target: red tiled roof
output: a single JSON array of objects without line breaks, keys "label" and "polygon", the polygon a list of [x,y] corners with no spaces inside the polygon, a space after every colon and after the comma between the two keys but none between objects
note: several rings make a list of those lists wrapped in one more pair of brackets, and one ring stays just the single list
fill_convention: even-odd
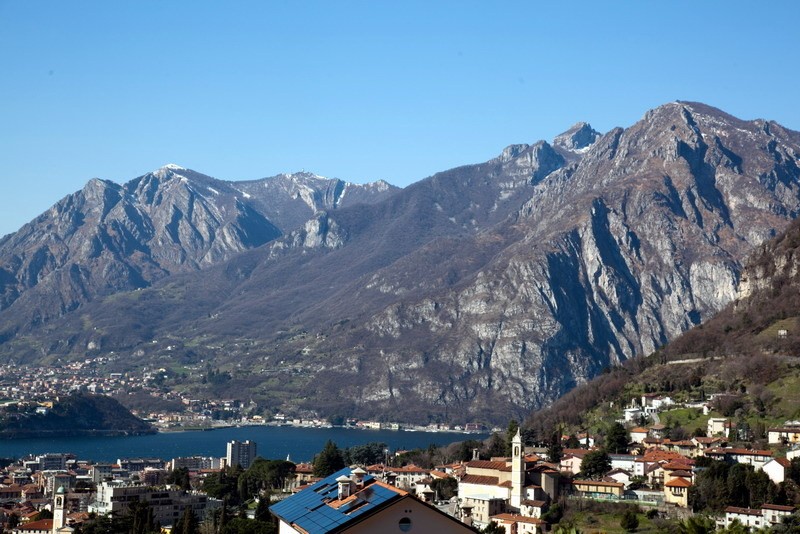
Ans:
[{"label": "red tiled roof", "polygon": [[511,471],[511,466],[504,462],[498,461],[494,461],[474,460],[466,463],[467,468],[485,469],[489,469],[501,471]]},{"label": "red tiled roof", "polygon": [[17,526],[18,530],[24,531],[28,531],[41,530],[51,531],[53,526],[53,519],[43,519],[36,521],[30,522],[23,525]]},{"label": "red tiled roof", "polygon": [[773,504],[763,504],[761,508],[764,509],[780,511],[788,512],[792,512],[796,509],[794,506],[790,506]]},{"label": "red tiled roof", "polygon": [[672,459],[667,463],[663,465],[663,468],[667,470],[690,470],[695,462],[693,461]]},{"label": "red tiled roof", "polygon": [[522,503],[523,504],[528,506],[541,508],[547,504],[547,501],[539,500],[523,500]]},{"label": "red tiled roof", "polygon": [[774,460],[778,463],[783,467],[788,469],[791,465],[791,461],[786,458],[777,458]]},{"label": "red tiled roof", "polygon": [[411,464],[403,467],[391,468],[392,472],[399,473],[427,473],[430,471],[421,467]]},{"label": "red tiled roof", "polygon": [[701,444],[709,444],[717,442],[722,442],[723,440],[722,438],[716,437],[695,437],[694,440]]},{"label": "red tiled roof", "polygon": [[667,487],[678,487],[687,488],[692,486],[692,483],[687,480],[683,478],[676,478],[671,480],[664,485]]},{"label": "red tiled roof", "polygon": [[725,509],[725,513],[741,514],[750,515],[755,515],[759,516],[763,515],[760,510],[756,510],[748,508],[743,508],[730,506]]},{"label": "red tiled roof", "polygon": [[659,450],[647,450],[643,456],[644,459],[648,461],[673,460],[676,459],[685,459],[685,457],[680,454],[676,452],[665,451]]},{"label": "red tiled roof", "polygon": [[566,448],[562,451],[564,455],[570,455],[575,456],[581,458],[590,452],[596,449],[583,449],[579,448],[575,449],[571,448],[566,449]]},{"label": "red tiled roof", "polygon": [[546,522],[540,519],[508,513],[504,513],[493,516],[491,516],[491,520],[500,522],[517,523],[525,523],[541,525],[546,524]]},{"label": "red tiled roof", "polygon": [[460,481],[460,483],[469,484],[486,485],[490,485],[494,486],[498,485],[499,481],[498,477],[485,476],[477,475],[465,475]]},{"label": "red tiled roof", "polygon": [[298,473],[312,473],[313,471],[313,465],[309,463],[301,463],[296,465],[295,472]]}]

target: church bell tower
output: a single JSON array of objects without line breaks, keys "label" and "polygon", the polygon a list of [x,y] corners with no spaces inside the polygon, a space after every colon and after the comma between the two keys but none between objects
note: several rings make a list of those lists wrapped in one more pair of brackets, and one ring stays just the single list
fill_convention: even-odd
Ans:
[{"label": "church bell tower", "polygon": [[53,508],[53,516],[52,533],[55,534],[60,529],[65,526],[66,522],[65,502],[66,496],[65,491],[63,486],[60,486],[56,492],[55,492]]},{"label": "church bell tower", "polygon": [[512,488],[510,504],[513,509],[519,511],[523,498],[523,491],[525,479],[524,452],[520,430],[519,428],[512,441]]}]

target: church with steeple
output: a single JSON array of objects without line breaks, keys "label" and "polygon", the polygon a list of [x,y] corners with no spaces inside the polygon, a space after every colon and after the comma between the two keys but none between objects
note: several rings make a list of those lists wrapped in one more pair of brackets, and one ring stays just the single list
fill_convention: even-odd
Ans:
[{"label": "church with steeple", "polygon": [[54,494],[52,528],[52,534],[70,534],[74,533],[74,528],[67,525],[66,493],[64,487],[60,486]]},{"label": "church with steeple", "polygon": [[518,430],[511,443],[511,458],[492,458],[486,461],[475,458],[465,464],[466,473],[459,482],[458,496],[461,500],[462,518],[468,519],[474,526],[484,527],[493,521],[511,525],[519,523],[517,532],[542,532],[546,523],[540,518],[551,502],[558,498],[559,488],[559,467],[544,462],[537,456],[533,454],[526,455],[521,434]]},{"label": "church with steeple", "polygon": [[67,524],[67,516],[68,512],[66,504],[66,493],[62,485],[55,493],[53,497],[52,508],[53,519],[41,519],[20,525],[12,530],[12,534],[74,534],[75,529]]}]

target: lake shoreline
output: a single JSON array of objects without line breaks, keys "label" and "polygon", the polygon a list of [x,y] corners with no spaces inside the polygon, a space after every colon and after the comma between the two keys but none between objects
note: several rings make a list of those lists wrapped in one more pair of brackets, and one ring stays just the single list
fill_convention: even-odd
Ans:
[{"label": "lake shoreline", "polygon": [[374,442],[384,443],[392,451],[425,448],[431,445],[443,446],[471,439],[484,440],[489,434],[469,434],[450,432],[431,432],[366,429],[336,428],[307,428],[288,426],[255,425],[213,428],[214,432],[207,430],[180,430],[141,435],[113,436],[100,435],[90,436],[67,436],[63,434],[34,438],[0,440],[0,457],[15,458],[54,452],[70,453],[83,460],[114,462],[121,458],[147,457],[168,460],[186,456],[225,457],[227,442],[232,440],[257,442],[259,456],[271,459],[290,459],[295,462],[312,460],[329,439],[342,448]]}]

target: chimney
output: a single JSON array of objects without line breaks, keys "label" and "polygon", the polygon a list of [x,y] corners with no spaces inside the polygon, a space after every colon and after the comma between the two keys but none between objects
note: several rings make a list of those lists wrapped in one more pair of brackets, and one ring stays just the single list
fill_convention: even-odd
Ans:
[{"label": "chimney", "polygon": [[367,473],[365,470],[360,467],[358,467],[352,471],[352,478],[355,483],[357,488],[364,488],[364,478]]},{"label": "chimney", "polygon": [[479,449],[477,448],[473,448],[473,454],[472,461],[479,460]]},{"label": "chimney", "polygon": [[346,498],[350,496],[350,488],[351,480],[347,476],[343,475],[336,479],[338,486],[338,499],[341,500]]}]

